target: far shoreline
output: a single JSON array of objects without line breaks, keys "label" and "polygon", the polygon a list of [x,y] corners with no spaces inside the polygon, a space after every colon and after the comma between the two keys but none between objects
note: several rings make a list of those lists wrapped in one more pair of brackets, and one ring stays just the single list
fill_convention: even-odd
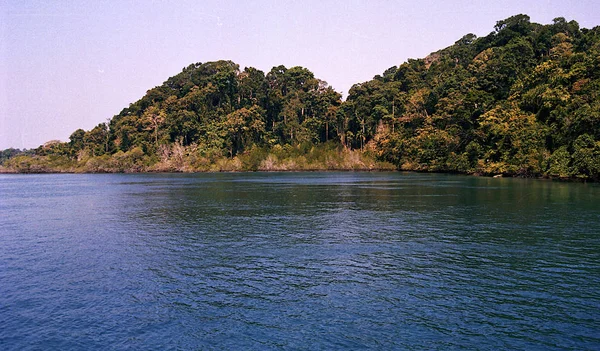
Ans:
[{"label": "far shoreline", "polygon": [[483,178],[495,179],[499,178],[512,179],[525,179],[571,183],[598,183],[592,179],[573,177],[525,176],[520,175],[500,174],[464,173],[456,172],[417,170],[409,170],[378,168],[359,168],[353,169],[349,168],[331,169],[297,169],[275,170],[260,169],[256,170],[233,170],[179,171],[175,170],[155,171],[151,170],[143,171],[132,171],[110,172],[111,171],[98,172],[82,171],[84,172],[72,171],[58,171],[54,170],[48,171],[21,172],[0,167],[0,175],[56,175],[60,174],[79,175],[102,174],[128,174],[132,175],[153,174],[184,174],[188,175],[195,174],[230,174],[273,173],[355,173],[403,173],[426,174],[436,174]]}]

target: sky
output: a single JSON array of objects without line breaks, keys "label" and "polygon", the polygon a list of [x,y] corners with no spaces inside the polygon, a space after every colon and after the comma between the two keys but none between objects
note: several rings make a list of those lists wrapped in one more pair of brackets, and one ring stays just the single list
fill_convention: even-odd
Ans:
[{"label": "sky", "polygon": [[48,1],[0,0],[0,148],[34,148],[50,140],[68,141],[72,132],[79,128],[86,130],[106,121],[143,96],[147,90],[159,85],[191,63],[230,59],[243,67],[255,67],[267,73],[274,66],[304,66],[345,96],[353,84],[369,80],[389,67],[399,65],[411,58],[420,58],[450,45],[469,32],[482,37],[492,32],[495,22],[520,13],[529,14],[532,22],[548,24],[558,16],[577,21],[583,29],[600,25],[600,0],[504,0],[386,1],[380,0],[224,1],[124,1]]}]

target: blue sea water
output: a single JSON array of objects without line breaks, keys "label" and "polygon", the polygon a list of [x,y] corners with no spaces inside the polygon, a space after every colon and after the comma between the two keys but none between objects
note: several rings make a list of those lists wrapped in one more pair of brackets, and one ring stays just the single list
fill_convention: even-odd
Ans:
[{"label": "blue sea water", "polygon": [[0,350],[331,350],[338,349],[433,350],[600,350],[600,185],[520,179],[495,179],[433,174],[376,173],[247,173],[229,174],[0,175]]}]

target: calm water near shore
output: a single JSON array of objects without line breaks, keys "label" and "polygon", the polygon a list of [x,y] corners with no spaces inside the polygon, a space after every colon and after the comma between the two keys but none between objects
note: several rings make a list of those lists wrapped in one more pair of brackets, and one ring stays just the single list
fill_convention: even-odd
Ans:
[{"label": "calm water near shore", "polygon": [[469,350],[600,350],[600,185],[520,179],[497,179],[434,174],[374,173],[243,173],[239,174],[156,174],[0,175],[0,350],[328,350],[332,349]]}]

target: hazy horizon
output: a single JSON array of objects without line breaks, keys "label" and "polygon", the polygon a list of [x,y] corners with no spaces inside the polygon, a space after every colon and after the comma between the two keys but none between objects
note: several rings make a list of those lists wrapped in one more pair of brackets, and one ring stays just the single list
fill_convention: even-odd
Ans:
[{"label": "hazy horizon", "polygon": [[417,8],[407,1],[309,1],[298,3],[287,1],[261,1],[239,4],[233,1],[213,1],[200,3],[189,1],[170,3],[161,1],[116,3],[62,1],[50,4],[0,0],[0,148],[34,148],[50,140],[67,141],[70,134],[78,128],[88,130],[110,118],[191,63],[230,59],[243,68],[253,66],[267,73],[273,66],[304,66],[345,96],[353,84],[366,81],[390,67],[401,64],[410,58],[419,58],[451,45],[468,32],[482,37],[492,32],[496,21],[521,13],[529,15],[532,22],[547,24],[558,16],[577,21],[583,29],[600,25],[600,4],[594,1],[497,1],[492,4],[485,1],[423,1]]}]

